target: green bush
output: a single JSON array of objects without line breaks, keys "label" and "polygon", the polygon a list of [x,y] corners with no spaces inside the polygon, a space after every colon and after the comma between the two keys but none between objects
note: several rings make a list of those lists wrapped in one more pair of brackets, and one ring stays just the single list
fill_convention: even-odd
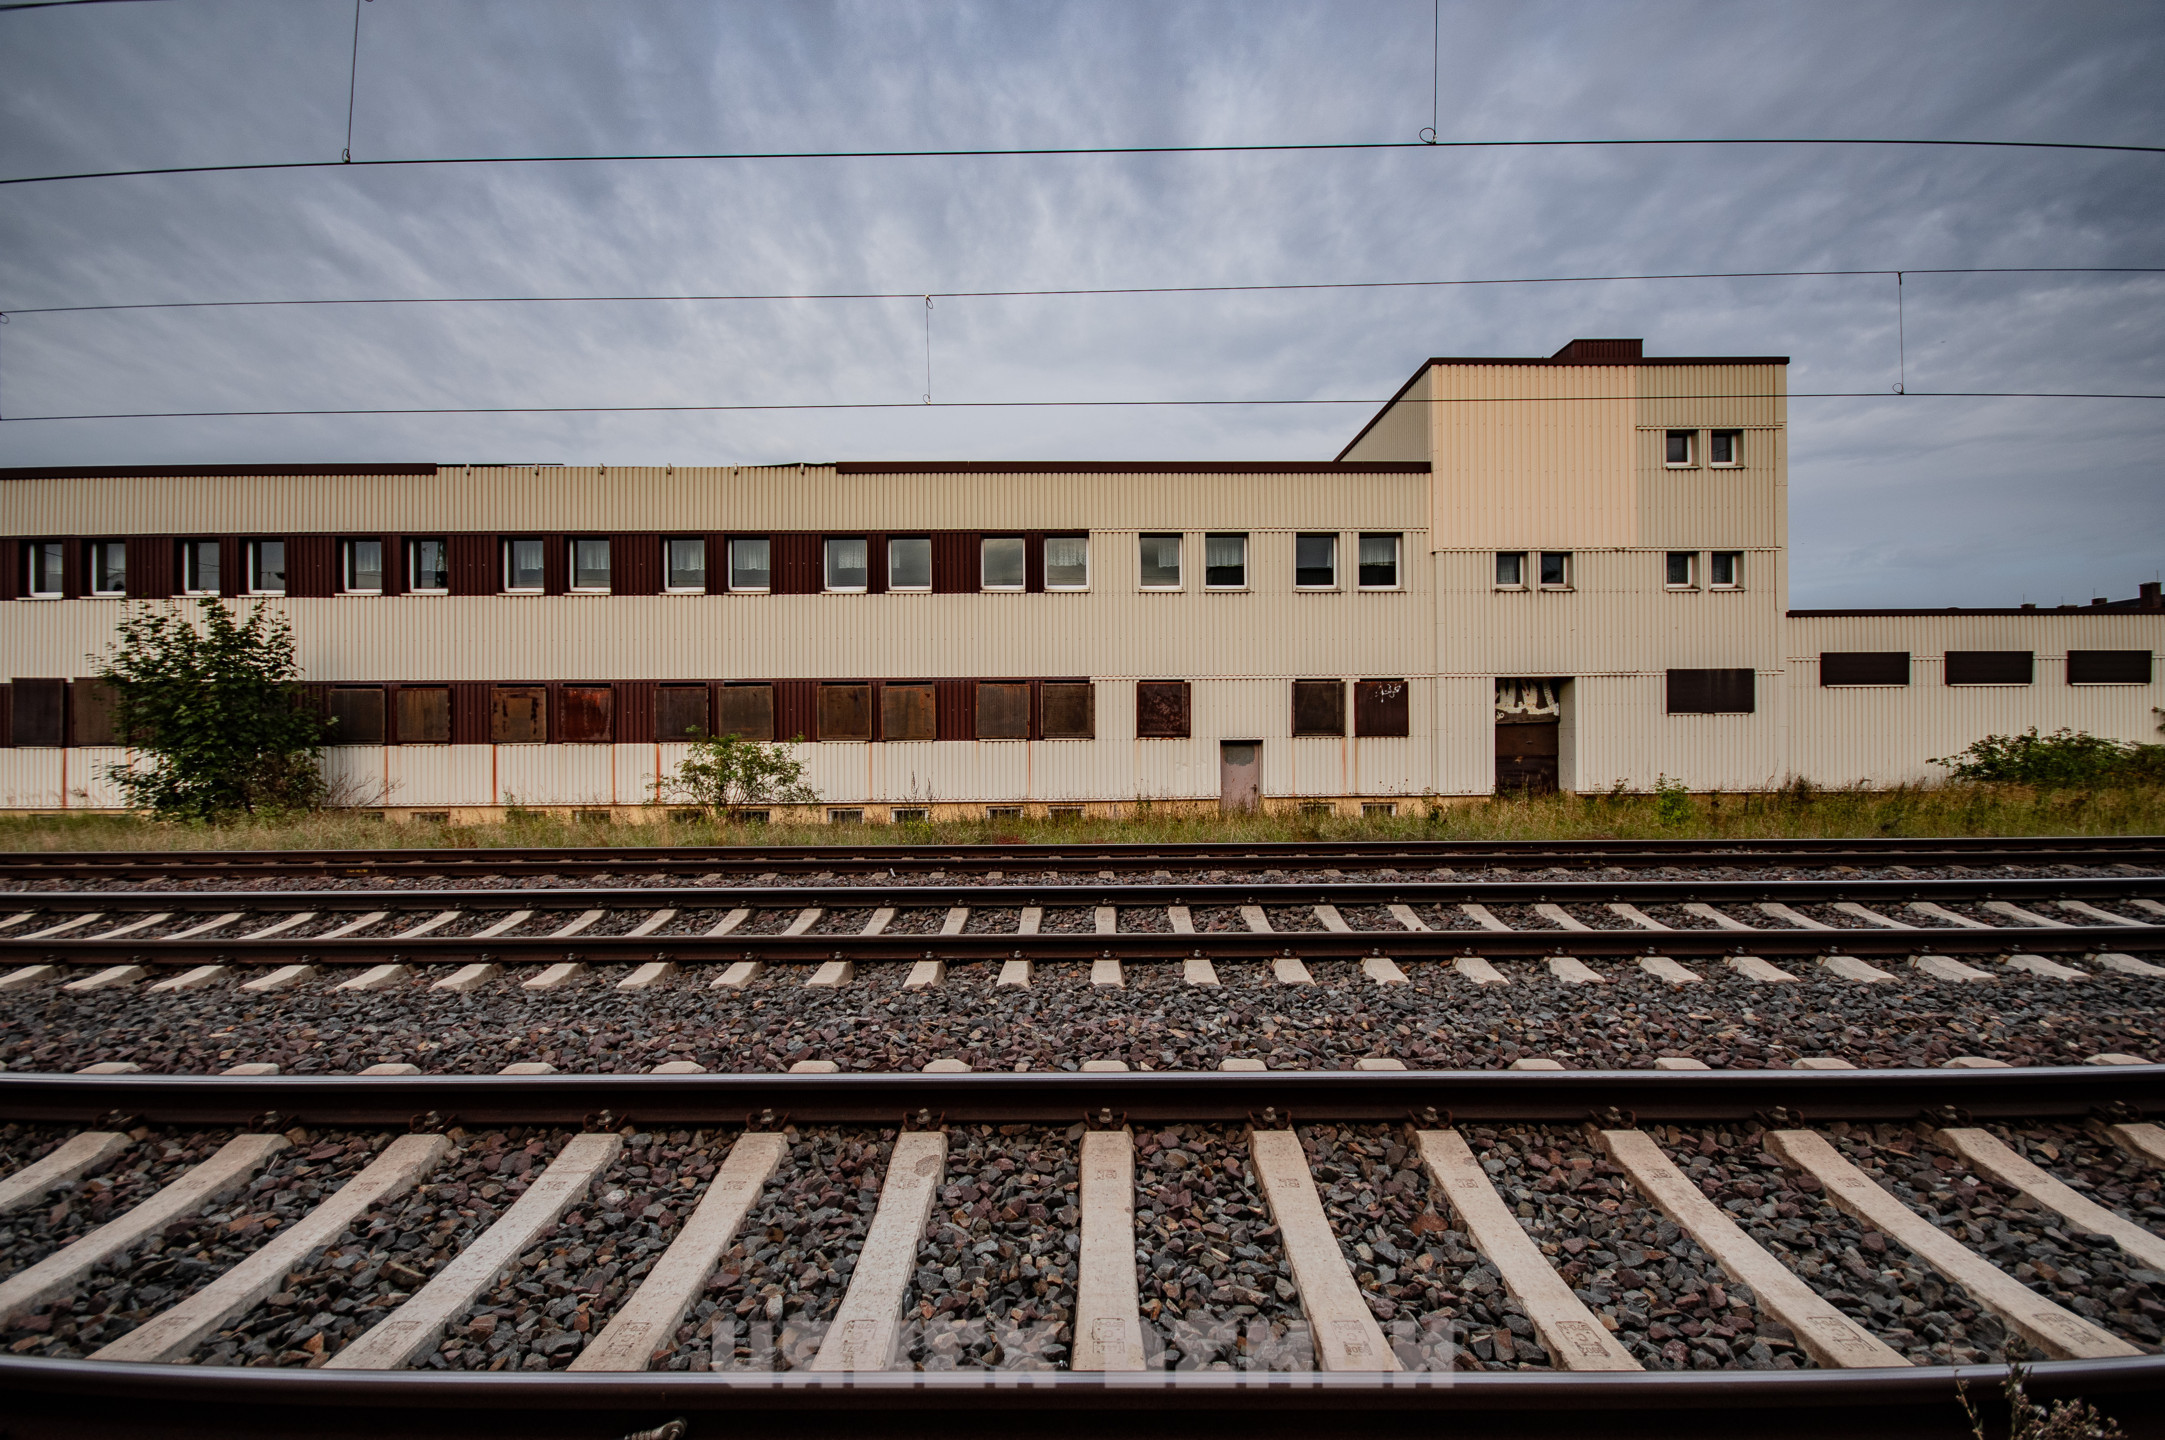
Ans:
[{"label": "green bush", "polygon": [[2165,746],[2120,742],[2063,727],[2046,736],[2035,727],[2014,735],[1989,735],[1952,756],[1933,758],[1929,763],[1945,767],[1956,781],[2016,783],[2048,787],[2089,786],[2165,782]]},{"label": "green bush", "polygon": [[1685,824],[1693,818],[1694,812],[1689,790],[1683,782],[1662,775],[1657,777],[1655,785],[1655,819],[1662,827],[1673,828]]},{"label": "green bush", "polygon": [[658,778],[651,787],[655,801],[695,806],[712,818],[740,818],[749,807],[816,803],[820,796],[804,779],[805,767],[783,745],[759,742],[729,735],[712,736],[693,729],[689,753],[672,774]]}]

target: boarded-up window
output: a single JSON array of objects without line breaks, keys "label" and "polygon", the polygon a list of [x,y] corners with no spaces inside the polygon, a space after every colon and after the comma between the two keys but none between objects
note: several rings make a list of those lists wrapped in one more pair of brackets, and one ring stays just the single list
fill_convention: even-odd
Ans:
[{"label": "boarded-up window", "polygon": [[1403,679],[1372,679],[1355,682],[1355,735],[1365,737],[1407,737],[1410,733],[1410,686]]},{"label": "boarded-up window", "polygon": [[881,689],[881,734],[886,741],[929,741],[937,738],[937,715],[934,686],[930,684],[886,684]]},{"label": "boarded-up window", "polygon": [[2152,677],[2152,652],[2145,650],[2070,650],[2067,656],[2067,680],[2069,684],[2149,684]]},{"label": "boarded-up window", "polygon": [[1948,685],[1989,685],[1994,684],[2027,685],[2033,682],[2034,656],[2030,651],[1948,651],[1945,656],[1944,683]]},{"label": "boarded-up window", "polygon": [[17,678],[12,681],[13,713],[13,743],[19,747],[60,747],[66,744],[65,720],[67,705],[67,682],[62,679],[31,679]]},{"label": "boarded-up window", "polygon": [[1689,714],[1753,713],[1755,709],[1755,672],[1748,668],[1735,669],[1672,669],[1667,672],[1667,714]]},{"label": "boarded-up window", "polygon": [[612,687],[605,685],[567,685],[562,689],[559,722],[559,739],[564,743],[608,743],[614,739],[614,697]]},{"label": "boarded-up window", "polygon": [[1822,652],[1820,656],[1819,679],[1821,686],[1907,686],[1910,682],[1910,657],[1908,652]]},{"label": "boarded-up window", "polygon": [[708,693],[705,686],[663,686],[657,690],[654,701],[655,737],[656,741],[684,741],[695,731],[702,734],[708,731]]},{"label": "boarded-up window", "polygon": [[1008,738],[1029,738],[1029,685],[1025,682],[981,682],[976,685],[976,733],[979,739]]},{"label": "boarded-up window", "polygon": [[824,684],[819,687],[817,715],[818,737],[821,741],[870,741],[872,733],[871,687],[867,684]]},{"label": "boarded-up window", "polygon": [[490,703],[490,739],[493,744],[547,743],[548,738],[546,691],[542,686],[499,686],[491,686]]},{"label": "boarded-up window", "polygon": [[86,678],[72,681],[69,714],[70,743],[77,746],[102,746],[122,743],[117,733],[116,714],[118,695],[111,683],[102,679]]},{"label": "boarded-up window", "polygon": [[1336,680],[1295,680],[1292,689],[1292,734],[1296,736],[1343,736],[1345,732],[1344,685]]},{"label": "boarded-up window", "polygon": [[1089,739],[1095,736],[1094,685],[1087,682],[1047,682],[1042,687],[1042,735],[1048,739]]},{"label": "boarded-up window", "polygon": [[1136,700],[1136,733],[1139,738],[1189,738],[1191,731],[1190,706],[1190,686],[1184,681],[1138,681]]},{"label": "boarded-up window", "polygon": [[768,742],[774,738],[774,689],[770,684],[725,685],[719,692],[719,706],[715,727],[715,734]]},{"label": "boarded-up window", "polygon": [[333,687],[327,695],[327,714],[332,724],[328,742],[335,745],[381,745],[385,738],[385,707],[384,692],[381,687]]},{"label": "boarded-up window", "polygon": [[427,686],[417,687],[407,686],[398,690],[396,700],[397,738],[401,744],[447,744],[452,742],[452,693],[449,687]]}]

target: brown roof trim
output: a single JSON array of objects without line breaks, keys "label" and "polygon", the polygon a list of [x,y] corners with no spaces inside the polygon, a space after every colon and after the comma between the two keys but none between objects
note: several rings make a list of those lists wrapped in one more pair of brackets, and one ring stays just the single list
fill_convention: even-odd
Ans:
[{"label": "brown roof trim", "polygon": [[1790,610],[1785,613],[1790,619],[1879,618],[2057,617],[2080,616],[2108,616],[2153,613],[2139,609],[2137,601],[2121,601],[2102,606],[2087,605],[2058,607],[1947,607],[1939,609],[1839,609]]},{"label": "brown roof trim", "polygon": [[434,463],[387,463],[379,464],[313,465],[135,466],[17,467],[0,468],[0,480],[123,478],[192,478],[196,477],[434,475],[440,467]]},{"label": "brown roof trim", "polygon": [[838,462],[833,466],[837,474],[927,474],[950,473],[981,474],[1299,474],[1430,473],[1429,462],[1360,462],[1354,463],[1289,461],[1273,462],[924,462]]}]

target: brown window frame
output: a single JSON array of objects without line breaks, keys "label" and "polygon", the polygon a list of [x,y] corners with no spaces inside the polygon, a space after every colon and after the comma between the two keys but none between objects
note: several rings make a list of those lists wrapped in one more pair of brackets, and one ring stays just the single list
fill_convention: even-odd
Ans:
[{"label": "brown window frame", "polygon": [[1756,714],[1756,672],[1748,667],[1669,669],[1665,677],[1665,713],[1672,715],[1687,714]]},{"label": "brown window frame", "polygon": [[[1138,739],[1192,739],[1192,683],[1187,681],[1150,680],[1136,682],[1136,734]],[[1146,712],[1153,709],[1159,712],[1146,720]]]},{"label": "brown window frame", "polygon": [[1317,737],[1342,738],[1347,734],[1346,713],[1346,687],[1343,680],[1296,680],[1290,683],[1290,734],[1295,737]]}]

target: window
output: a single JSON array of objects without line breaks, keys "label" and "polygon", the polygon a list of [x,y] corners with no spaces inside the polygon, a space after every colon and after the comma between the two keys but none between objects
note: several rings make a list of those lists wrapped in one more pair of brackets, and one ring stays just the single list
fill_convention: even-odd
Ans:
[{"label": "window", "polygon": [[451,689],[443,686],[400,687],[396,695],[397,738],[400,744],[449,744],[452,738],[451,717]]},{"label": "window", "polygon": [[719,736],[735,736],[746,739],[768,741],[774,738],[774,688],[767,684],[727,684],[719,690],[715,733]]},{"label": "window", "polygon": [[663,685],[656,690],[654,704],[654,737],[657,742],[680,742],[709,731],[707,686]]},{"label": "window", "polygon": [[1362,815],[1372,817],[1391,817],[1396,815],[1396,807],[1395,802],[1362,802]]},{"label": "window", "polygon": [[762,538],[734,538],[728,542],[729,559],[729,589],[733,591],[765,592],[771,588],[770,539]]},{"label": "window", "polygon": [[1713,552],[1710,557],[1709,576],[1709,587],[1719,589],[1736,589],[1742,586],[1742,564],[1743,556],[1741,552]]},{"label": "window", "polygon": [[1030,708],[1030,686],[1025,682],[980,682],[975,687],[976,736],[980,739],[1027,739],[1029,732]]},{"label": "window", "polygon": [[1569,552],[1541,552],[1539,578],[1541,587],[1547,589],[1569,588],[1571,581],[1571,556]]},{"label": "window", "polygon": [[1141,681],[1136,686],[1136,733],[1139,738],[1189,738],[1191,733],[1189,684],[1181,681]]},{"label": "window", "polygon": [[1335,589],[1337,585],[1336,568],[1336,546],[1338,537],[1334,534],[1301,534],[1296,537],[1296,588],[1315,589]]},{"label": "window", "polygon": [[441,538],[421,538],[407,541],[409,592],[447,594],[450,588],[448,542]]},{"label": "window", "polygon": [[1407,737],[1410,733],[1410,686],[1404,679],[1370,679],[1355,682],[1355,734],[1359,737]]},{"label": "window", "polygon": [[560,692],[557,739],[562,743],[608,743],[614,740],[613,709],[613,686],[605,685],[565,685]]},{"label": "window", "polygon": [[2095,684],[2149,684],[2152,677],[2152,652],[2145,650],[2070,650],[2067,655],[2067,682],[2074,685]]},{"label": "window", "polygon": [[1048,682],[1041,689],[1041,733],[1045,739],[1094,739],[1094,686],[1087,682]]},{"label": "window", "polygon": [[504,547],[505,569],[504,588],[509,593],[542,593],[545,581],[545,542],[537,538],[519,538],[506,541]]},{"label": "window", "polygon": [[1365,589],[1396,589],[1399,584],[1399,557],[1400,537],[1395,534],[1364,534],[1360,537],[1359,562],[1359,587]]},{"label": "window", "polygon": [[932,583],[931,540],[927,537],[893,537],[887,541],[888,571],[888,587],[890,591],[930,591]]},{"label": "window", "polygon": [[381,594],[383,590],[383,547],[381,539],[355,539],[343,542],[341,559],[342,587],[346,594]]},{"label": "window", "polygon": [[925,823],[929,817],[928,807],[896,807],[891,810],[891,818],[894,823]]},{"label": "window", "polygon": [[2029,685],[2033,682],[2034,657],[2032,652],[1994,651],[1948,651],[1945,656],[1944,683],[1948,685]]},{"label": "window", "polygon": [[1910,682],[1910,656],[1908,652],[1822,652],[1819,657],[1819,682],[1822,687],[1853,686],[1907,686]]},{"label": "window", "polygon": [[1755,708],[1755,672],[1748,668],[1732,669],[1671,669],[1666,672],[1666,709],[1668,714],[1702,714],[1753,713]]},{"label": "window", "polygon": [[1688,467],[1693,466],[1696,430],[1671,430],[1666,433],[1665,448],[1665,465],[1671,467]]},{"label": "window", "polygon": [[1697,552],[1668,552],[1666,559],[1666,587],[1673,589],[1695,588],[1697,581]]},{"label": "window", "polygon": [[823,544],[823,588],[830,592],[862,592],[868,590],[868,541],[862,537],[835,537],[826,539]]},{"label": "window", "polygon": [[1021,536],[1006,537],[985,537],[981,543],[981,589],[986,590],[1021,590],[1025,588],[1025,541]]},{"label": "window", "polygon": [[1496,556],[1495,583],[1498,588],[1525,588],[1527,552],[1498,552]]},{"label": "window", "polygon": [[327,714],[333,726],[327,742],[334,745],[379,745],[384,743],[386,714],[383,688],[376,687],[333,687],[328,694]]},{"label": "window", "polygon": [[549,740],[547,717],[547,693],[543,686],[491,686],[490,741],[496,744],[544,744]]},{"label": "window", "polygon": [[220,593],[220,543],[215,540],[187,540],[181,544],[182,580],[184,593],[191,596],[214,595]]},{"label": "window", "polygon": [[862,824],[864,820],[864,810],[860,807],[834,807],[827,810],[827,819],[829,824]]},{"label": "window", "polygon": [[1205,536],[1205,588],[1222,589],[1245,588],[1247,535],[1242,534],[1211,534]]},{"label": "window", "polygon": [[706,544],[702,537],[671,537],[664,540],[665,590],[676,593],[704,593],[706,586]]},{"label": "window", "polygon": [[65,541],[32,541],[26,543],[28,594],[33,598],[60,598],[63,592]]},{"label": "window", "polygon": [[817,702],[818,737],[822,742],[869,741],[872,737],[871,686],[867,684],[823,684],[818,687]]},{"label": "window", "polygon": [[285,569],[285,549],[283,540],[259,540],[248,543],[250,592],[259,595],[284,595],[286,586]]},{"label": "window", "polygon": [[1045,540],[1045,586],[1047,590],[1083,590],[1089,587],[1088,539],[1086,535],[1047,536]]},{"label": "window", "polygon": [[931,741],[937,739],[937,716],[935,687],[930,684],[890,684],[881,686],[880,705],[881,737],[891,742]]},{"label": "window", "polygon": [[118,540],[90,541],[91,594],[100,597],[124,596],[126,592],[126,542]]},{"label": "window", "polygon": [[1735,467],[1742,465],[1742,430],[1715,430],[1710,433],[1709,462],[1710,466]]},{"label": "window", "polygon": [[1148,589],[1178,589],[1182,588],[1181,569],[1181,537],[1177,534],[1144,534],[1139,537],[1140,568],[1139,577],[1140,587]]},{"label": "window", "polygon": [[571,540],[571,589],[576,592],[608,593],[611,583],[610,560],[610,540],[600,537],[576,537]]},{"label": "window", "polygon": [[1343,736],[1345,732],[1344,684],[1337,680],[1295,680],[1292,685],[1292,735],[1297,736]]}]

